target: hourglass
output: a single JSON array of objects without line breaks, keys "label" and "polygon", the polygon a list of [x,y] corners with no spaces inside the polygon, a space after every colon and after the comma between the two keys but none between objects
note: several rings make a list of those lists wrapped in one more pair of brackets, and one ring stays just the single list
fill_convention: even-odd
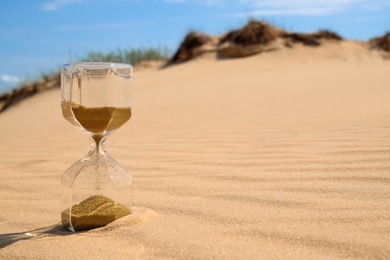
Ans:
[{"label": "hourglass", "polygon": [[105,143],[108,136],[130,119],[132,104],[131,87],[132,67],[127,64],[122,64],[98,62],[84,62],[64,65],[61,70],[61,106],[63,115],[67,121],[87,135],[91,142],[91,148],[88,154],[65,171],[62,177],[61,205],[62,207],[61,218],[63,226],[73,231],[86,230],[101,227],[121,217],[131,214],[131,191],[132,179],[130,173],[112,158],[105,150]]}]

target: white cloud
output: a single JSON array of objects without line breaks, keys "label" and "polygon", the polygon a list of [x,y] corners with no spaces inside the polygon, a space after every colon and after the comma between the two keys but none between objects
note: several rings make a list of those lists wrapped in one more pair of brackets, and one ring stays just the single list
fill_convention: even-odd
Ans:
[{"label": "white cloud", "polygon": [[0,80],[5,83],[10,84],[15,84],[20,82],[20,79],[18,77],[6,74],[4,74],[0,76]]},{"label": "white cloud", "polygon": [[271,0],[273,1],[268,0],[260,1],[246,0],[242,0],[239,2],[250,4],[252,7],[276,10],[297,9],[301,8],[308,9],[312,9],[314,10],[322,8],[328,9],[330,8],[336,10],[342,9],[346,7],[354,6],[358,5],[362,3],[367,3],[368,0],[315,0],[317,1],[309,0]]},{"label": "white cloud", "polygon": [[85,0],[53,0],[55,1],[48,2],[44,2],[42,5],[42,10],[47,11],[56,11],[62,7],[62,6],[72,4],[85,2]]},{"label": "white cloud", "polygon": [[349,10],[359,10],[363,12],[368,11],[368,7],[377,9],[378,10],[389,6],[390,2],[389,0],[377,0],[374,2],[371,0],[162,0],[169,3],[185,3],[220,6],[234,6],[238,10],[244,7],[249,11],[241,13],[230,14],[226,16],[251,16],[284,15],[304,15],[308,16],[313,15],[327,15]]},{"label": "white cloud", "polygon": [[340,11],[340,8],[336,6],[322,7],[309,6],[307,7],[298,7],[278,8],[256,9],[252,11],[242,13],[238,13],[231,16],[238,16],[236,17],[245,16],[267,16],[274,15],[272,16],[279,15],[300,15],[309,16],[326,15],[334,13]]},{"label": "white cloud", "polygon": [[[261,1],[249,0],[237,0],[242,4],[250,5],[253,9],[253,10],[241,15],[327,15],[349,10],[359,10],[363,11],[367,10],[367,5],[371,5],[373,4],[371,0],[298,0],[265,0]],[[379,9],[389,4],[389,0],[376,0],[375,5]]]}]

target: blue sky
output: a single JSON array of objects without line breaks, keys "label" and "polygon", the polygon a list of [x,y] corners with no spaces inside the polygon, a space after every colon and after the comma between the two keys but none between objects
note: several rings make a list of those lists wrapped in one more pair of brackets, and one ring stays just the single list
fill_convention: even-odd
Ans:
[{"label": "blue sky", "polygon": [[305,32],[320,29],[330,29],[349,39],[365,40],[381,35],[390,30],[390,0],[237,0],[79,0],[2,0],[0,4],[0,92],[18,84],[26,77],[38,77],[44,71],[56,70],[62,64],[75,61],[90,51],[110,51],[116,48],[149,47],[167,47],[174,52],[186,33],[193,29],[211,34],[221,34],[231,29],[239,28],[251,18],[264,19],[287,30]]}]

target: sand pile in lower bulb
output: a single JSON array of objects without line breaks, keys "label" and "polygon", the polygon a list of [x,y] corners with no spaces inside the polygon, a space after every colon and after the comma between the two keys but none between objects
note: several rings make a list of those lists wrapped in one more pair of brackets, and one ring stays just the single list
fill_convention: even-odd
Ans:
[{"label": "sand pile in lower bulb", "polygon": [[64,226],[69,225],[70,220],[75,231],[86,230],[95,228],[102,227],[124,216],[131,214],[131,211],[125,206],[117,203],[111,199],[105,196],[101,195],[94,195],[83,201],[79,204],[72,206],[71,211],[71,216],[69,216],[69,209],[62,212],[62,222]]}]

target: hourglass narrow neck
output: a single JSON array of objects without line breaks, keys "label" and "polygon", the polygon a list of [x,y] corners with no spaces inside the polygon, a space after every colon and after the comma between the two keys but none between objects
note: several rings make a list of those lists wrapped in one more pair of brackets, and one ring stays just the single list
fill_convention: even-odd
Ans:
[{"label": "hourglass narrow neck", "polygon": [[105,142],[107,138],[107,136],[104,136],[99,134],[95,134],[91,136],[92,141],[91,139],[92,150],[96,151],[98,153],[104,153],[105,151]]}]

